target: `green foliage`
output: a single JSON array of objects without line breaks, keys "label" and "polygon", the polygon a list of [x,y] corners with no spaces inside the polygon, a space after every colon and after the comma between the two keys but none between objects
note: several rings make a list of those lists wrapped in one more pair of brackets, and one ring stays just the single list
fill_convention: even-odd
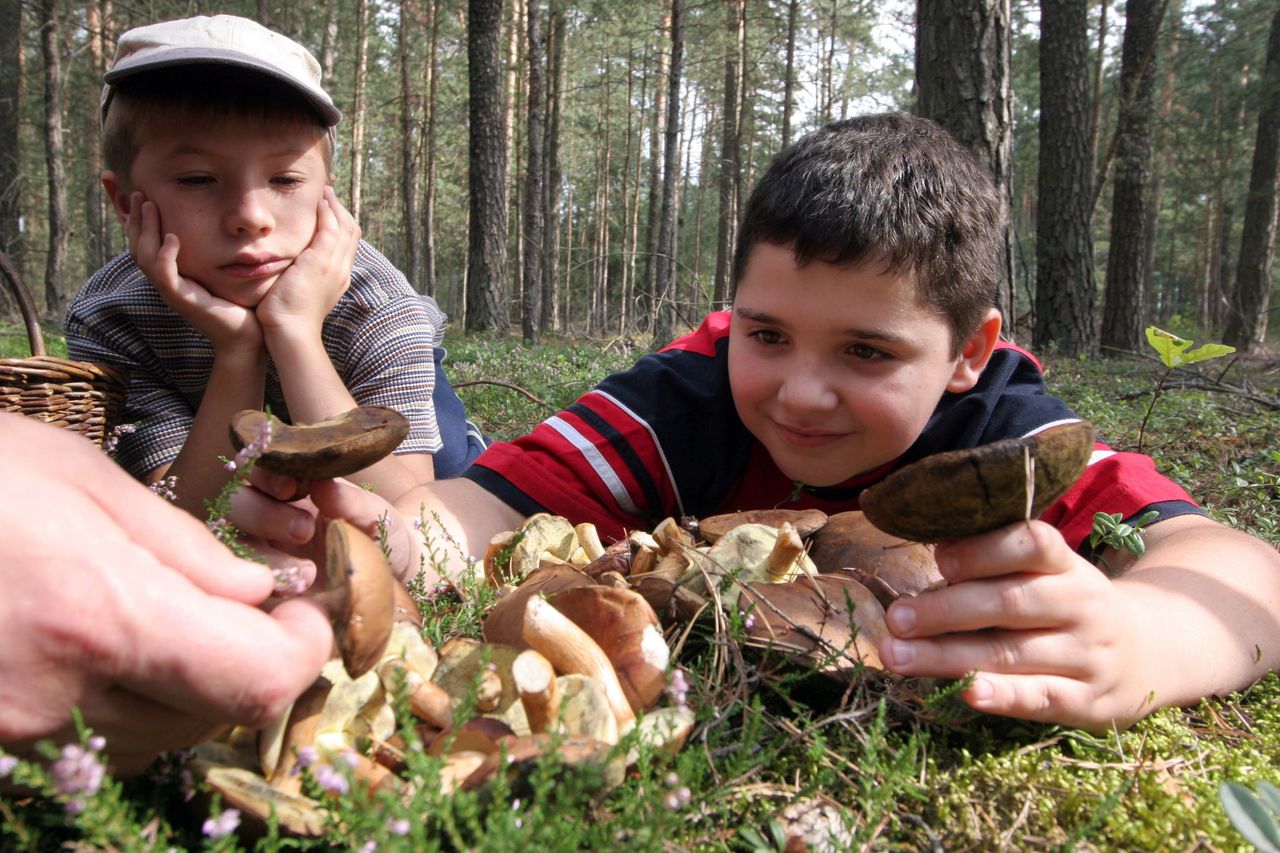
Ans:
[{"label": "green foliage", "polygon": [[1162,392],[1169,375],[1175,368],[1213,359],[1235,351],[1234,347],[1218,344],[1205,344],[1193,350],[1189,349],[1192,342],[1150,325],[1146,330],[1146,336],[1149,343],[1157,352],[1166,369],[1157,381],[1150,403],[1139,430],[1138,451],[1143,452],[1143,442],[1148,421]]},{"label": "green foliage", "polygon": [[1219,795],[1225,810],[1232,823],[1248,841],[1263,853],[1280,853],[1280,789],[1265,780],[1258,783],[1256,793],[1238,782],[1224,781],[1219,788]]}]

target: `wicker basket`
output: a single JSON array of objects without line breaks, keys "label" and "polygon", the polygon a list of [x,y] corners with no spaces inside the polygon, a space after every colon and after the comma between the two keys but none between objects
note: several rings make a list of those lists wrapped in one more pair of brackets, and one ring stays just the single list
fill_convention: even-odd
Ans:
[{"label": "wicker basket", "polygon": [[123,406],[127,381],[125,372],[116,367],[47,356],[35,306],[30,294],[8,257],[0,251],[0,269],[21,310],[33,356],[26,358],[0,358],[0,411],[15,412],[79,433],[100,445],[105,437],[118,422]]}]

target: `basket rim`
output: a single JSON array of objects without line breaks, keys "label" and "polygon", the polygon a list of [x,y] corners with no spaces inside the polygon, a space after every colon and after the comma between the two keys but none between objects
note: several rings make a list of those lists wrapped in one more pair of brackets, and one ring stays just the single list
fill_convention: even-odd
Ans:
[{"label": "basket rim", "polygon": [[0,270],[17,302],[26,328],[29,345],[33,357],[43,357],[47,354],[39,321],[38,313],[31,294],[11,260],[4,252],[0,250]]}]

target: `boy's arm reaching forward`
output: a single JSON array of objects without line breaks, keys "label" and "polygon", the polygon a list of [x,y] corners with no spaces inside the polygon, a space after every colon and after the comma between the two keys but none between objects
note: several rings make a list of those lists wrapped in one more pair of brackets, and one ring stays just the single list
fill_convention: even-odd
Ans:
[{"label": "boy's arm reaching forward", "polygon": [[[338,200],[332,189],[327,187],[317,215],[317,231],[310,245],[281,276],[255,311],[262,326],[266,347],[279,372],[282,387],[290,416],[295,422],[313,422],[348,410],[358,405],[332,363],[323,343],[320,331],[326,318],[350,285],[352,268],[360,237],[359,225]],[[432,458],[428,453],[389,456],[351,477],[354,481],[372,483],[379,494],[392,499],[421,482],[433,480]]]},{"label": "boy's arm reaching forward", "polygon": [[1200,516],[1179,516],[1153,525],[1145,531],[1146,551],[1138,560],[1111,550],[1105,556],[1113,567],[1131,561],[1121,577],[1113,581],[1072,550],[1053,526],[1037,521],[1018,523],[984,535],[940,544],[934,553],[949,587],[893,603],[887,621],[893,634],[879,649],[887,666],[900,674],[957,677],[976,671],[976,680],[963,696],[973,707],[986,712],[1104,731],[1114,726],[1126,727],[1160,706],[1192,704],[1201,698],[1243,688],[1280,663],[1280,553],[1258,540]]}]

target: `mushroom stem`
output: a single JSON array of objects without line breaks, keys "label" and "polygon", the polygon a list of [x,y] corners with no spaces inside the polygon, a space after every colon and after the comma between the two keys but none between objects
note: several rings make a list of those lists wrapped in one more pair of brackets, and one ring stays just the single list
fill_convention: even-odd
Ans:
[{"label": "mushroom stem", "polygon": [[594,524],[585,522],[575,526],[575,532],[579,543],[588,561],[594,560],[604,555],[606,550],[601,541],[597,530]]},{"label": "mushroom stem", "polygon": [[527,604],[522,632],[523,639],[548,659],[558,672],[563,674],[576,673],[595,677],[603,685],[609,704],[617,719],[620,733],[624,733],[634,726],[635,716],[618,679],[616,672],[604,651],[588,634],[543,599],[534,596]]},{"label": "mushroom stem", "polygon": [[320,718],[332,686],[331,682],[321,676],[296,700],[289,717],[277,762],[268,780],[272,787],[290,794],[300,794],[302,789],[302,777],[294,771],[298,764],[298,750],[314,743]]},{"label": "mushroom stem", "polygon": [[804,545],[794,526],[789,521],[783,523],[778,532],[777,540],[766,561],[765,566],[769,580],[774,583],[784,581],[794,566],[797,560],[804,552]]},{"label": "mushroom stem", "polygon": [[501,677],[494,671],[490,669],[485,669],[480,672],[477,690],[476,708],[483,713],[494,711],[501,702],[503,689]]},{"label": "mushroom stem", "polygon": [[530,730],[534,733],[548,732],[554,727],[559,714],[560,696],[554,668],[544,655],[533,649],[522,651],[515,659],[512,666],[512,675],[529,723]]},{"label": "mushroom stem", "polygon": [[451,697],[443,688],[425,679],[399,659],[388,659],[378,666],[378,675],[387,694],[395,694],[397,673],[402,673],[410,711],[418,718],[442,729],[450,729],[453,724]]}]

